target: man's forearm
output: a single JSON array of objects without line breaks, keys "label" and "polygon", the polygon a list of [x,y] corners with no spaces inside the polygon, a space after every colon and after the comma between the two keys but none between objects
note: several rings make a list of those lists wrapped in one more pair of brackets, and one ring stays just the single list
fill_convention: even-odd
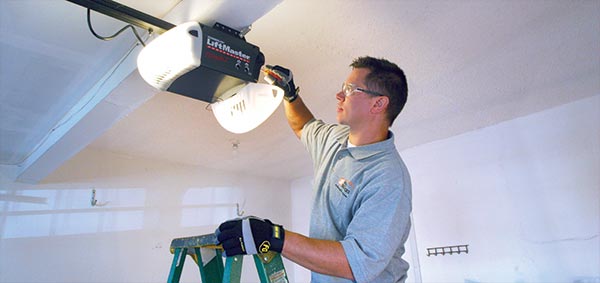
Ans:
[{"label": "man's forearm", "polygon": [[285,233],[285,240],[282,255],[294,262],[312,271],[337,277],[341,277],[354,280],[353,275],[343,248],[340,242],[334,241],[314,239],[286,230]]},{"label": "man's forearm", "polygon": [[289,124],[292,129],[298,138],[300,138],[302,129],[306,123],[314,117],[310,111],[306,106],[300,97],[298,97],[292,102],[284,101],[285,114]]}]

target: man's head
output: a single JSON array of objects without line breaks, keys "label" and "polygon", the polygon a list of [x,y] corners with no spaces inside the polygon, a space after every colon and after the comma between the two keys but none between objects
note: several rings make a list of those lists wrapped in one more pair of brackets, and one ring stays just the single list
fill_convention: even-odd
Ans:
[{"label": "man's head", "polygon": [[385,96],[389,99],[386,112],[390,127],[403,108],[407,100],[407,81],[404,72],[397,65],[386,60],[366,56],[357,58],[349,65],[355,69],[367,69],[370,71],[365,78],[365,84],[368,90],[376,92]]}]

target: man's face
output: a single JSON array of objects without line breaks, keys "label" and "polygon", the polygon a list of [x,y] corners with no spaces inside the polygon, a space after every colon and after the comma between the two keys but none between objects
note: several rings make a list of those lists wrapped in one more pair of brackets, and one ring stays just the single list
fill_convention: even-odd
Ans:
[{"label": "man's face", "polygon": [[[341,90],[336,94],[337,104],[337,113],[336,117],[339,124],[343,124],[352,127],[356,127],[370,122],[370,117],[369,113],[374,96],[360,91],[355,91],[348,96]],[[359,88],[366,89],[365,80],[366,76],[370,73],[370,70],[365,68],[354,68],[351,72],[345,82],[352,84]]]}]

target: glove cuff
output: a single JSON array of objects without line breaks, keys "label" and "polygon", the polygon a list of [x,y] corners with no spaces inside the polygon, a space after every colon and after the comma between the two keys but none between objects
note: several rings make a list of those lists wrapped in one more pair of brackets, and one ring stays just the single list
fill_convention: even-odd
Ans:
[{"label": "glove cuff", "polygon": [[274,224],[268,219],[264,219],[264,222],[270,226],[270,230],[271,235],[267,236],[268,238],[260,244],[257,243],[257,249],[258,253],[266,253],[270,251],[274,251],[280,253],[281,253],[283,249],[283,245],[285,237],[285,232],[282,225]]},{"label": "glove cuff", "polygon": [[285,231],[283,228],[283,226],[274,224],[273,227],[273,233],[271,241],[271,245],[270,250],[280,253],[282,252],[284,244],[285,236]]},{"label": "glove cuff", "polygon": [[299,95],[299,92],[300,88],[298,87],[296,87],[293,92],[290,93],[286,92],[283,98],[290,103],[297,99]]}]

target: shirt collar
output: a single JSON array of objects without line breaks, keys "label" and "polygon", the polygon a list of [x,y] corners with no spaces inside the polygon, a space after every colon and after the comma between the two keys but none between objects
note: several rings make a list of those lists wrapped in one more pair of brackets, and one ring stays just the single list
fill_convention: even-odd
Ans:
[{"label": "shirt collar", "polygon": [[389,134],[387,139],[383,141],[371,144],[349,148],[347,148],[347,144],[349,136],[347,135],[338,139],[338,141],[342,146],[342,148],[347,150],[354,159],[359,160],[364,159],[389,150],[395,149],[394,139],[394,135],[392,131],[388,131]]}]

